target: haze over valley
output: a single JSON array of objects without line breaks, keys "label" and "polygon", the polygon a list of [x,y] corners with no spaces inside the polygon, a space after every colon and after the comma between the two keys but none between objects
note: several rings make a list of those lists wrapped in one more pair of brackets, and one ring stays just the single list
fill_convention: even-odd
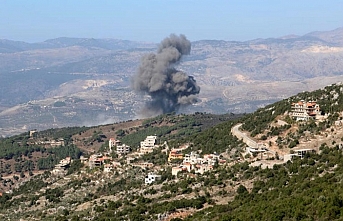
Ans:
[{"label": "haze over valley", "polygon": [[[29,43],[0,39],[0,136],[7,136],[35,129],[41,130],[51,128],[73,126],[85,126],[114,123],[143,117],[140,113],[146,102],[152,101],[150,96],[135,92],[132,88],[132,80],[140,65],[142,57],[150,53],[155,53],[158,47],[157,43],[138,42],[110,39],[76,38],[57,38],[38,43]],[[193,77],[200,89],[196,102],[176,110],[181,113],[207,112],[216,114],[252,112],[256,109],[288,97],[302,91],[311,91],[343,80],[343,27],[330,31],[319,31],[300,36],[291,35],[278,38],[258,39],[243,42],[211,40],[192,41],[190,53],[183,56],[173,67]]]}]

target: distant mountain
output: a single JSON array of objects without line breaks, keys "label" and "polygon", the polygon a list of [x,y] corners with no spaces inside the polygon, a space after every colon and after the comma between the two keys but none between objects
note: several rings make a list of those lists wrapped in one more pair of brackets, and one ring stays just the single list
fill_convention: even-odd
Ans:
[{"label": "distant mountain", "polygon": [[[65,100],[79,98],[85,101],[80,107],[75,104],[59,109],[52,109],[62,116],[58,118],[47,118],[44,122],[33,126],[37,128],[45,128],[88,124],[87,119],[102,119],[91,123],[104,122],[104,118],[127,120],[138,116],[140,108],[149,97],[133,93],[130,87],[132,77],[136,72],[142,56],[146,54],[157,50],[157,44],[113,39],[71,38],[62,37],[45,41],[40,43],[29,43],[6,40],[0,40],[0,127],[7,131],[9,126],[15,129],[22,128],[31,128],[33,123],[25,124],[25,122],[41,121],[41,115],[29,115],[30,104],[35,101],[43,115],[49,116],[47,107],[51,106],[52,100]],[[301,36],[286,36],[278,38],[258,39],[243,42],[218,40],[204,40],[192,42],[192,49],[190,55],[183,57],[182,61],[177,64],[177,68],[193,76],[201,88],[198,103],[180,110],[187,113],[197,112],[224,113],[230,112],[237,113],[251,112],[266,105],[303,91],[313,90],[343,80],[343,27],[332,31],[314,32]],[[20,123],[14,127],[12,119],[17,119],[22,115]],[[68,118],[64,116],[80,116],[81,112],[84,119],[76,118]],[[87,108],[87,114],[82,112]]]},{"label": "distant mountain", "polygon": [[59,38],[47,40],[44,42],[52,45],[60,47],[80,46],[88,48],[90,47],[94,47],[101,48],[109,50],[126,50],[136,48],[154,47],[157,44],[151,43],[147,43],[130,41],[126,40],[110,39],[105,39],[83,38],[72,38],[63,37]]},{"label": "distant mountain", "polygon": [[100,48],[108,50],[126,50],[136,48],[154,47],[156,45],[155,43],[137,42],[125,40],[111,39],[105,39],[83,38],[76,38],[60,37],[60,38],[45,40],[47,41],[36,43],[28,43],[20,41],[13,41],[4,39],[0,39],[0,53],[10,53],[42,49],[50,49],[63,48],[75,46],[79,46],[87,48]]},{"label": "distant mountain", "polygon": [[309,36],[316,37],[325,41],[329,43],[331,43],[335,44],[339,46],[343,46],[343,37],[342,39],[343,33],[343,27],[341,27],[331,31],[322,31],[312,32],[304,36]]},{"label": "distant mountain", "polygon": [[0,53],[11,53],[24,51],[29,50],[39,49],[48,48],[48,45],[47,45],[43,43],[28,43],[20,41],[13,41],[4,39],[0,39]]}]

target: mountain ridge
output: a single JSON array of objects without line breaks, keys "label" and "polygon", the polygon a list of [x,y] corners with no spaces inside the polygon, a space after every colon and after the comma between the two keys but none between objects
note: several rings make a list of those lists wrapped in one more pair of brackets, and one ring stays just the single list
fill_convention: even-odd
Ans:
[{"label": "mountain ridge", "polygon": [[[139,108],[149,97],[133,93],[131,87],[131,78],[137,71],[141,57],[155,50],[157,44],[149,43],[129,43],[125,41],[85,38],[60,38],[49,40],[43,44],[56,44],[53,49],[39,49],[0,54],[0,110],[10,114],[6,116],[0,117],[0,135],[5,136],[23,131],[21,128],[39,129],[68,126],[76,126],[87,121],[78,117],[62,119],[62,116],[83,116],[90,119],[105,118],[114,120],[119,119],[129,120],[138,116]],[[283,38],[257,39],[245,42],[214,40],[193,41],[191,53],[177,64],[177,68],[194,77],[201,89],[198,99],[198,103],[183,109],[184,113],[201,112],[221,113],[232,112],[237,113],[252,112],[260,107],[308,89],[317,89],[338,81],[343,81],[343,48],[339,39],[341,28],[332,31],[308,34],[294,38]],[[60,108],[51,109],[50,103],[44,101],[59,100],[71,100],[75,98],[84,100],[84,102]],[[33,124],[30,120],[40,122],[42,118],[47,119],[42,125]],[[40,113],[36,113],[31,109],[33,104],[39,107]],[[23,115],[23,120],[13,124],[12,118],[21,119]],[[12,107],[18,107],[17,112],[10,112]],[[128,102],[122,103],[121,96]],[[121,92],[115,88],[122,88]],[[86,115],[84,110],[89,110]],[[51,114],[56,117],[50,118]]]}]

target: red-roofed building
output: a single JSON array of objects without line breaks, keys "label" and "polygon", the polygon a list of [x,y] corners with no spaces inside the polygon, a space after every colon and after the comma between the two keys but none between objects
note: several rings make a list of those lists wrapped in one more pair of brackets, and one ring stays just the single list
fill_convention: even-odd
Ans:
[{"label": "red-roofed building", "polygon": [[183,159],[183,153],[182,155],[181,150],[175,149],[174,149],[170,151],[168,158],[168,162],[169,162],[174,159]]},{"label": "red-roofed building", "polygon": [[293,117],[298,121],[299,120],[308,120],[312,118],[315,119],[316,117],[316,116],[320,115],[320,109],[319,105],[315,102],[312,101],[308,102],[302,101],[300,101],[296,103],[292,103],[292,112],[289,114]]}]

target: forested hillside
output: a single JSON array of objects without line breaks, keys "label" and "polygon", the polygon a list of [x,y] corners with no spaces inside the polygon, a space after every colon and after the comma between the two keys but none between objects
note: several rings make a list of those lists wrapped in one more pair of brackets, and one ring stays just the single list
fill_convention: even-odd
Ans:
[{"label": "forested hillside", "polygon": [[[58,220],[187,220],[211,220],[216,221],[239,220],[340,220],[343,214],[343,190],[341,181],[343,176],[343,121],[342,84],[334,84],[313,92],[304,92],[260,109],[251,114],[236,115],[232,114],[216,115],[201,113],[190,115],[168,114],[145,120],[124,122],[119,125],[105,125],[89,128],[70,128],[38,132],[34,139],[65,139],[65,146],[51,148],[22,145],[31,139],[28,134],[2,139],[3,161],[10,150],[15,150],[13,158],[23,160],[30,156],[31,149],[36,148],[32,153],[38,152],[53,165],[60,155],[65,158],[67,151],[74,159],[64,176],[56,176],[48,170],[27,180],[22,177],[1,179],[3,184],[12,186],[12,191],[4,192],[0,198],[0,218],[15,220],[19,216],[25,219]],[[91,167],[88,163],[83,164],[78,158],[82,154],[87,157],[94,153],[86,152],[91,150],[98,154],[106,155],[108,148],[108,141],[111,136],[132,147],[132,152],[126,155],[112,153],[107,159],[113,159],[113,170],[105,172],[107,166]],[[321,112],[319,118],[306,121],[297,121],[290,116],[291,104],[300,100],[315,101],[320,105]],[[232,128],[242,123],[240,130],[264,147],[258,154],[248,152],[248,145],[231,133]],[[216,159],[212,165],[199,163],[190,170],[184,169],[175,175],[172,171],[182,167],[184,158],[197,154],[197,161],[204,161],[205,156]],[[151,135],[157,135],[159,145],[149,153],[139,153],[139,142]],[[170,160],[169,156],[174,148],[184,157]],[[150,184],[146,182],[147,175],[156,174],[160,179]],[[298,149],[313,147],[313,151],[308,151],[303,156],[295,154]],[[38,159],[36,166],[41,165],[47,169],[50,164],[42,164]],[[211,169],[198,172],[201,166]],[[289,160],[285,160],[285,155],[293,154]],[[26,157],[24,152],[25,148],[28,152]]]},{"label": "forested hillside", "polygon": [[[251,174],[255,179],[253,187],[249,192],[245,186],[240,185],[237,190],[237,194],[232,202],[222,205],[216,205],[199,212],[188,218],[184,219],[188,221],[193,220],[214,220],[219,221],[242,220],[341,220],[343,213],[343,190],[342,186],[343,166],[343,151],[337,147],[322,145],[320,154],[308,155],[303,159],[298,159],[283,165],[274,166],[273,168],[261,170],[259,167]],[[243,175],[251,173],[251,169],[242,171]]]}]

